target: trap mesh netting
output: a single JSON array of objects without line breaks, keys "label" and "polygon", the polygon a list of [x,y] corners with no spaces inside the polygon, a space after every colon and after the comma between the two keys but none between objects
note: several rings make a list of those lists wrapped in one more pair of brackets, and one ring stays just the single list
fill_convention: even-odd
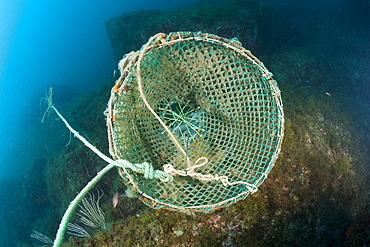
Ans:
[{"label": "trap mesh netting", "polygon": [[227,206],[254,193],[265,179],[276,161],[282,143],[284,118],[279,89],[271,74],[258,59],[247,50],[235,39],[228,40],[211,34],[186,32],[154,35],[141,50],[127,54],[119,63],[121,75],[112,90],[107,112],[107,120],[110,152],[114,159],[124,159],[134,163],[148,162],[157,170],[163,170],[174,177],[172,182],[145,178],[145,174],[137,173],[129,169],[119,168],[120,175],[132,191],[146,204],[154,208],[165,208],[185,212],[210,212],[216,209]]}]

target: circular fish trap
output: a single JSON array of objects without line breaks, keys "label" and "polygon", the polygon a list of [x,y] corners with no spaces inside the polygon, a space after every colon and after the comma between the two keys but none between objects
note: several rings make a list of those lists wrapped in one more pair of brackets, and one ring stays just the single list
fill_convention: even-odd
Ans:
[{"label": "circular fish trap", "polygon": [[154,35],[139,51],[126,54],[119,64],[121,75],[112,89],[107,111],[107,119],[110,153],[114,159],[123,159],[133,163],[149,162],[155,170],[164,170],[175,178],[170,182],[153,179],[147,179],[145,175],[126,168],[119,168],[120,175],[130,189],[146,204],[153,208],[165,208],[189,213],[198,211],[207,213],[219,208],[227,206],[254,193],[266,178],[278,156],[282,142],[284,118],[280,92],[271,74],[260,61],[247,50],[235,39],[224,39],[212,34],[185,32]]}]

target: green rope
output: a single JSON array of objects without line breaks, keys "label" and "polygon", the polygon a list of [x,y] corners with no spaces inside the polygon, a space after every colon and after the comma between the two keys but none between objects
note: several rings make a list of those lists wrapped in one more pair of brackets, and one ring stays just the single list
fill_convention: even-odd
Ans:
[{"label": "green rope", "polygon": [[115,166],[115,164],[114,163],[110,163],[95,176],[80,192],[75,198],[69,205],[68,208],[64,214],[58,229],[55,240],[54,239],[53,247],[58,247],[62,244],[65,233],[70,219],[78,205],[84,197],[94,186],[102,177],[102,176]]},{"label": "green rope", "polygon": [[62,244],[65,233],[70,219],[78,205],[85,196],[95,185],[103,176],[105,174],[112,168],[116,166],[123,168],[129,168],[135,172],[144,173],[144,177],[148,179],[156,178],[161,180],[165,182],[171,182],[173,179],[172,175],[162,171],[158,170],[154,170],[152,165],[148,163],[137,164],[133,164],[125,160],[115,160],[109,164],[99,172],[97,174],[80,192],[75,198],[69,205],[66,211],[63,216],[62,220],[59,226],[56,237],[54,241],[53,247],[58,247]]}]

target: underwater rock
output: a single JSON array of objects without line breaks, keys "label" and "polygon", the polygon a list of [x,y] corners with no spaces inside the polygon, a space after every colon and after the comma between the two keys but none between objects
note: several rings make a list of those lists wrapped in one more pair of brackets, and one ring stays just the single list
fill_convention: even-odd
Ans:
[{"label": "underwater rock", "polygon": [[138,11],[125,13],[118,17],[110,19],[106,21],[106,27],[116,59],[121,59],[123,55],[131,51],[137,50],[153,35],[160,32],[165,33],[181,31],[186,31],[210,33],[227,38],[232,38],[236,37],[246,48],[252,50],[257,56],[268,51],[273,48],[297,42],[300,36],[290,23],[288,19],[281,14],[268,3],[260,0],[219,0],[215,1],[202,1],[186,6],[171,10],[162,11],[156,10]]}]

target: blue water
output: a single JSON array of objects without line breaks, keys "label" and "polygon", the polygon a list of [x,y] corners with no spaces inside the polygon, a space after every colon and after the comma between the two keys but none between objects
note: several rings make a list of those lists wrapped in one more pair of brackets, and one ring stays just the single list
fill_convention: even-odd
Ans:
[{"label": "blue water", "polygon": [[0,80],[0,179],[8,179],[24,174],[32,163],[33,156],[42,156],[47,152],[51,152],[53,148],[49,142],[47,146],[37,139],[35,132],[42,131],[40,121],[46,105],[39,106],[39,101],[50,87],[54,87],[61,100],[60,107],[88,89],[93,88],[100,82],[112,76],[112,72],[116,69],[118,63],[114,59],[104,24],[107,19],[117,16],[125,12],[141,9],[168,9],[196,1],[188,0],[180,1],[174,0],[144,1],[112,0],[107,2],[87,1],[63,1],[17,0],[17,1],[0,1]]}]

